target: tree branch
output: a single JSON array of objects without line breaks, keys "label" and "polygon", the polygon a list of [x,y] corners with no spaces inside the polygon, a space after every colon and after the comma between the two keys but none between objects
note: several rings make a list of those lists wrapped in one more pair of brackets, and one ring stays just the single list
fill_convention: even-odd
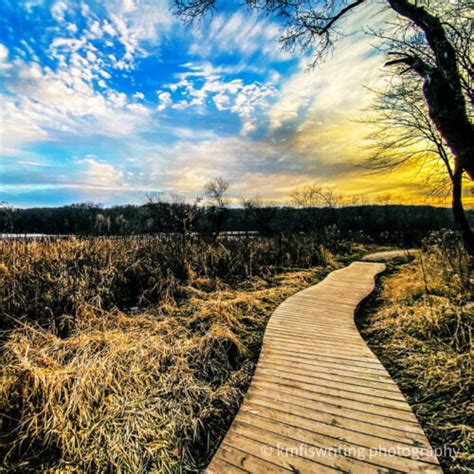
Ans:
[{"label": "tree branch", "polygon": [[353,3],[348,5],[344,8],[339,11],[336,15],[332,17],[329,21],[322,29],[319,34],[321,35],[329,31],[330,28],[343,16],[349,11],[356,7],[365,2],[365,0],[358,0]]},{"label": "tree branch", "polygon": [[437,64],[442,68],[450,73],[457,72],[456,59],[456,53],[454,48],[448,39],[440,19],[427,11],[424,7],[413,4],[408,0],[387,0],[391,7],[400,15],[410,20],[424,32],[429,45],[435,56]]},{"label": "tree branch", "polygon": [[[425,79],[427,79],[431,73],[432,69],[429,65],[419,58],[411,56],[403,56],[403,57],[392,60],[385,63],[384,66],[388,67],[393,65],[404,64],[409,67],[401,73],[403,74],[410,70],[414,70],[416,72]],[[398,53],[390,53],[393,54],[400,54]]]}]

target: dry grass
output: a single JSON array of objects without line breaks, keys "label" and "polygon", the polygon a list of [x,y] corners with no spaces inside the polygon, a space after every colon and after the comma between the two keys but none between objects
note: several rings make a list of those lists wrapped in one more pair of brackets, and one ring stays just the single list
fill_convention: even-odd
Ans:
[{"label": "dry grass", "polygon": [[315,265],[331,263],[331,254],[313,238],[302,236],[279,238],[234,238],[222,239],[213,245],[198,236],[176,236],[167,238],[77,239],[42,241],[0,241],[0,328],[9,328],[16,325],[8,323],[10,316],[36,322],[66,337],[74,325],[75,313],[83,303],[91,303],[104,309],[154,306],[159,301],[180,298],[179,289],[190,280],[201,277],[232,283],[256,276],[272,275],[293,268],[308,268]]},{"label": "dry grass", "polygon": [[[191,264],[185,280],[174,274],[161,279],[162,269],[151,271],[156,263],[148,254],[148,265],[136,258],[138,248],[131,242],[128,254],[137,262],[125,262],[141,269],[134,274],[135,285],[147,296],[145,304],[141,294],[136,300],[141,306],[132,310],[118,309],[114,303],[122,302],[115,278],[124,261],[124,243],[92,243],[88,250],[83,242],[74,241],[29,245],[28,251],[9,257],[2,267],[4,283],[9,273],[8,288],[16,288],[20,294],[6,293],[14,319],[8,318],[12,325],[3,336],[0,394],[3,470],[116,472],[173,472],[198,470],[204,466],[236,412],[253,370],[266,321],[277,304],[291,294],[319,279],[329,268],[265,274],[232,282],[208,276]],[[97,268],[83,267],[77,263],[77,255],[95,262]],[[73,304],[65,298],[78,280]],[[34,308],[27,295],[32,295],[41,318],[34,320]],[[332,256],[321,248],[321,257],[331,261]],[[86,274],[94,278],[94,285],[87,283]],[[58,329],[60,325],[68,327],[67,334]],[[158,281],[161,291],[152,292]],[[61,315],[61,304],[66,311]],[[216,261],[222,261],[217,252]]]},{"label": "dry grass", "polygon": [[472,330],[474,326],[474,309],[472,284],[468,259],[454,233],[437,235],[428,240],[423,252],[412,262],[401,267],[384,280],[375,306],[364,321],[364,333],[369,343],[407,396],[433,447],[446,449],[440,460],[446,472],[459,473],[471,472],[474,467],[473,444],[474,435],[472,394],[473,388]]}]

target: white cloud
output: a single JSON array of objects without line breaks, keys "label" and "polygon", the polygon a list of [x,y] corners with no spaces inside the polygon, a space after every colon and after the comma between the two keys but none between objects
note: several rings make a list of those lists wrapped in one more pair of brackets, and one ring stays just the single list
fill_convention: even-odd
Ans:
[{"label": "white cloud", "polygon": [[19,69],[18,74],[19,78],[21,79],[32,80],[36,80],[41,78],[42,76],[42,70],[38,63],[30,63],[29,65],[25,65]]},{"label": "white cloud", "polygon": [[[95,41],[106,35],[109,37],[118,35],[109,21],[98,19],[85,2],[81,7],[82,14],[86,16],[86,28],[79,37],[67,36],[77,28],[71,28],[72,23],[64,25],[64,29],[52,39],[47,52],[57,63],[55,71],[48,67],[43,68],[35,61],[28,63],[23,60],[16,60],[13,66],[8,65],[8,49],[0,44],[0,68],[12,68],[11,74],[5,85],[6,89],[12,96],[8,98],[8,104],[2,117],[6,138],[2,142],[3,147],[13,154],[18,154],[24,145],[35,140],[54,139],[60,133],[118,136],[126,135],[147,126],[151,110],[143,105],[134,103],[122,92],[111,89],[105,81],[111,78],[110,70],[121,63],[127,68],[132,64],[134,50],[129,49],[122,60],[105,53]],[[51,9],[57,20],[63,19],[68,5],[60,1],[54,4]],[[137,93],[133,99],[144,99],[143,93]],[[124,22],[122,34],[129,34],[127,26]]]},{"label": "white cloud", "polygon": [[141,183],[142,187],[152,189],[160,188],[168,191],[187,192],[200,192],[207,181],[211,178],[220,175],[233,180],[242,175],[250,163],[256,164],[260,159],[265,160],[273,153],[273,148],[269,145],[262,142],[256,142],[240,137],[219,137],[208,133],[204,135],[202,139],[196,139],[198,132],[194,130],[183,130],[179,132],[184,137],[171,146],[154,146],[152,151],[136,160],[137,165],[145,172]]},{"label": "white cloud", "polygon": [[127,13],[131,12],[136,9],[136,5],[134,1],[135,0],[123,0],[122,3],[122,7],[123,11]]},{"label": "white cloud", "polygon": [[56,1],[51,8],[51,13],[54,19],[59,22],[63,22],[65,18],[64,17],[66,12],[68,8],[68,5],[63,1]]},{"label": "white cloud", "polygon": [[69,31],[73,34],[77,33],[78,29],[77,25],[73,23],[69,23],[66,28],[67,28],[68,32]]},{"label": "white cloud", "polygon": [[9,50],[6,46],[0,43],[0,72],[2,69],[5,70],[11,68],[11,64],[8,63]]},{"label": "white cloud", "polygon": [[24,2],[23,1],[22,5],[26,12],[30,15],[33,10],[33,9],[39,6],[42,6],[43,2],[43,0],[29,0]]},{"label": "white cloud", "polygon": [[213,100],[215,104],[217,109],[220,111],[227,109],[230,101],[230,97],[227,95],[223,93],[219,93],[213,97]]},{"label": "white cloud", "polygon": [[166,109],[172,102],[171,98],[171,94],[168,92],[159,92],[157,95],[159,102],[157,109],[158,111],[162,111]]},{"label": "white cloud", "polygon": [[93,52],[89,50],[86,54],[87,59],[91,62],[95,62],[97,61],[97,57]]},{"label": "white cloud", "polygon": [[[122,194],[131,191],[130,184],[130,177],[117,165],[101,160],[97,156],[90,154],[80,159],[75,157],[74,162],[68,162],[66,158],[63,163],[51,165],[40,159],[36,162],[36,155],[32,154],[30,160],[15,160],[16,165],[20,164],[25,166],[23,176],[15,181],[15,176],[12,177],[13,181],[8,183],[5,187],[10,187],[14,192],[22,188],[29,191],[33,189],[38,192],[42,190],[59,188],[73,190],[83,194],[89,199],[94,195],[94,199],[106,199],[116,193]],[[32,169],[32,167],[39,168],[41,169]],[[18,176],[19,172],[14,174]]]},{"label": "white cloud", "polygon": [[95,21],[90,25],[89,29],[89,33],[91,37],[95,39],[100,38],[103,36],[103,31],[99,22],[100,21]]},{"label": "white cloud", "polygon": [[90,15],[90,6],[83,2],[81,2],[80,7],[81,14],[86,18]]},{"label": "white cloud", "polygon": [[189,107],[190,107],[191,104],[185,100],[180,100],[172,105],[172,108],[178,110],[183,110]]},{"label": "white cloud", "polygon": [[242,121],[242,133],[246,134],[255,130],[257,117],[267,106],[269,98],[275,94],[275,86],[270,82],[263,83],[255,82],[246,85],[241,79],[225,79],[220,68],[216,68],[209,63],[197,64],[189,63],[184,65],[189,71],[177,75],[177,81],[166,85],[166,89],[170,90],[175,95],[183,97],[174,103],[173,108],[182,109],[189,107],[195,107],[203,109],[208,99],[211,98],[218,111],[227,110],[238,115]]},{"label": "white cloud", "polygon": [[111,36],[115,36],[117,34],[116,31],[110,23],[106,20],[103,23],[103,31],[109,35]]},{"label": "white cloud", "polygon": [[141,117],[145,118],[149,116],[151,112],[150,111],[145,105],[136,103],[128,103],[126,106],[126,110],[129,111],[133,112],[136,116],[137,118],[141,116]]},{"label": "white cloud", "polygon": [[230,110],[238,114],[243,122],[242,133],[244,134],[248,134],[256,129],[256,110],[259,109],[264,110],[268,104],[267,98],[275,94],[275,90],[272,84],[262,84],[254,83],[242,87],[242,88],[237,95],[233,104]]},{"label": "white cloud", "polygon": [[191,196],[201,193],[204,185],[208,180],[219,174],[231,182],[231,193],[235,196],[243,195],[247,197],[260,194],[273,199],[282,200],[287,197],[295,186],[306,184],[317,176],[325,176],[328,170],[307,165],[307,156],[293,151],[290,143],[269,142],[262,140],[250,139],[244,136],[219,136],[212,132],[193,129],[175,129],[176,135],[180,137],[176,143],[167,146],[147,144],[135,157],[131,156],[127,162],[133,165],[134,175],[133,188],[145,191],[157,190],[182,193],[186,193]]},{"label": "white cloud", "polygon": [[98,161],[96,157],[92,156],[89,156],[85,158],[77,161],[78,164],[85,165],[85,170],[79,172],[79,179],[81,179],[81,185],[84,184],[95,188],[118,189],[126,187],[126,182],[124,179],[124,173],[109,163]]},{"label": "white cloud", "polygon": [[86,38],[77,39],[73,38],[55,37],[51,43],[49,47],[50,52],[52,52],[57,57],[61,52],[65,52],[69,53],[77,51],[83,47],[86,43]]},{"label": "white cloud", "polygon": [[[137,57],[145,55],[144,40],[157,45],[163,32],[167,30],[172,20],[166,0],[134,2],[130,1],[108,2],[106,6],[108,17],[100,18],[85,1],[78,6],[85,21],[85,27],[78,36],[78,23],[65,23],[52,39],[46,53],[58,64],[55,69],[43,68],[36,62],[16,61],[10,80],[6,84],[6,88],[13,96],[8,111],[2,118],[6,129],[17,127],[23,129],[10,134],[8,149],[19,151],[25,143],[36,140],[53,139],[60,133],[120,136],[129,134],[146,126],[152,110],[134,101],[144,99],[144,94],[138,91],[131,100],[122,92],[111,89],[108,84],[113,69],[129,70],[133,68]],[[51,5],[51,14],[57,22],[64,22],[69,6],[66,0],[58,0]],[[118,40],[126,51],[119,57],[106,53],[99,42],[115,44]],[[0,70],[11,66],[7,63],[8,49],[0,44]]]},{"label": "white cloud", "polygon": [[5,136],[2,144],[12,152],[18,153],[24,144],[37,140],[52,139],[58,133],[121,136],[127,135],[147,125],[151,110],[140,104],[133,104],[124,93],[109,89],[103,81],[99,80],[102,91],[94,90],[93,82],[98,76],[88,60],[77,53],[73,53],[69,62],[55,72],[46,67],[42,68],[36,63],[28,64],[21,62],[15,63],[16,69],[12,78],[7,84],[8,90],[14,94],[14,98],[4,98],[5,104],[2,119]]},{"label": "white cloud", "polygon": [[146,56],[146,50],[140,46],[142,42],[148,42],[152,44],[158,44],[163,34],[168,31],[174,20],[170,12],[167,0],[145,0],[140,2],[139,9],[133,0],[123,0],[122,3],[110,2],[107,7],[110,22],[104,21],[102,30],[112,36],[116,36],[125,49],[125,54],[115,62],[115,67],[126,70],[133,68],[134,60],[137,56]]},{"label": "white cloud", "polygon": [[[141,0],[139,6],[132,0],[105,2],[106,12],[106,18],[99,17],[85,1],[80,4],[80,12],[85,20],[86,26],[80,38],[67,37],[64,33],[71,33],[76,36],[78,29],[78,24],[68,23],[63,30],[63,37],[55,37],[50,46],[50,51],[57,55],[64,49],[79,50],[87,45],[91,47],[89,41],[101,40],[111,48],[118,41],[124,49],[123,55],[115,55],[111,66],[120,70],[132,70],[135,66],[136,59],[147,55],[148,48],[144,47],[144,42],[155,46],[160,42],[162,35],[166,33],[174,21],[168,6],[168,0]],[[51,13],[58,22],[64,22],[64,17],[69,7],[65,1],[59,0],[51,8]],[[110,59],[114,55],[108,55]]]},{"label": "white cloud", "polygon": [[1,115],[0,140],[0,155],[16,155],[20,153],[20,147],[25,144],[32,142],[38,142],[49,138],[48,134],[36,121],[31,119],[30,115],[25,113],[21,106],[19,107],[12,98],[0,94],[0,100],[2,112]]}]

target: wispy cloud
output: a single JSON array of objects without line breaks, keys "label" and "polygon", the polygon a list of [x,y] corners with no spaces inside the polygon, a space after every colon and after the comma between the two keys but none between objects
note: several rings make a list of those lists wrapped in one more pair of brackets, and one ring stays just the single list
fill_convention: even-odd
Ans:
[{"label": "wispy cloud", "polygon": [[114,190],[127,188],[128,184],[125,180],[123,171],[118,170],[113,164],[99,161],[93,156],[88,156],[88,157],[75,161],[80,165],[85,165],[85,170],[80,170],[79,175],[82,179],[80,183],[81,186],[86,185],[95,188],[109,189]]},{"label": "wispy cloud", "polygon": [[51,13],[54,19],[59,22],[63,22],[65,18],[64,17],[65,13],[68,9],[68,4],[63,1],[57,1],[52,5],[51,9]]},{"label": "wispy cloud", "polygon": [[190,47],[189,52],[205,58],[219,54],[234,54],[247,59],[258,52],[268,60],[285,61],[291,59],[291,54],[279,47],[278,40],[280,33],[279,27],[268,19],[254,14],[245,14],[239,11],[229,15],[219,14],[214,16],[208,25],[194,29],[194,40]]}]

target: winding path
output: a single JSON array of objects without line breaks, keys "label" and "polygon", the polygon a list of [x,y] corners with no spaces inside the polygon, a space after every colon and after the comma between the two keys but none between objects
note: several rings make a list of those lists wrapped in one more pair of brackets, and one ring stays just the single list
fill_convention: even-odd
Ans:
[{"label": "winding path", "polygon": [[249,389],[236,417],[207,469],[207,474],[252,472],[259,473],[282,472],[305,473],[391,473],[398,472],[421,473],[443,473],[427,439],[404,397],[381,363],[364,342],[354,322],[354,313],[360,302],[374,290],[374,277],[385,269],[384,263],[355,262],[345,268],[332,272],[321,283],[297,293],[282,303],[273,314],[268,323],[258,364]]}]

